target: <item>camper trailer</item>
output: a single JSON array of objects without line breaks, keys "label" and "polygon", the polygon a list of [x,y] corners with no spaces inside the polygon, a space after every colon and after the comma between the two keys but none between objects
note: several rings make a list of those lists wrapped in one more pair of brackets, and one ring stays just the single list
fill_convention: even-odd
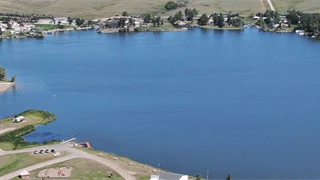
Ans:
[{"label": "camper trailer", "polygon": [[14,124],[15,123],[19,123],[23,121],[24,119],[24,117],[22,116],[20,116],[13,119]]}]

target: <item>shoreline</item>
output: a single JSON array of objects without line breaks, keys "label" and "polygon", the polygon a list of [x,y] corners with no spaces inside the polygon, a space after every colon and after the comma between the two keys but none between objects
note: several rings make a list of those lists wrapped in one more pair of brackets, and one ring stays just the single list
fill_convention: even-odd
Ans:
[{"label": "shoreline", "polygon": [[246,28],[244,27],[227,27],[227,26],[220,28],[216,26],[213,26],[208,25],[204,26],[200,26],[201,29],[214,30],[243,30]]},{"label": "shoreline", "polygon": [[15,84],[11,82],[10,83],[8,82],[0,82],[0,93],[4,93],[5,92],[9,89]]}]

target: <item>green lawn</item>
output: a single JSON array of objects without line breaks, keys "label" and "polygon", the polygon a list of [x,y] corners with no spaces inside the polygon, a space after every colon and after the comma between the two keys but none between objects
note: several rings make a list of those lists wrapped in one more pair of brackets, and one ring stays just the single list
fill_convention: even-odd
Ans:
[{"label": "green lawn", "polygon": [[[47,168],[64,167],[69,166],[73,167],[73,169],[72,174],[70,178],[66,178],[69,180],[90,179],[94,179],[101,180],[105,179],[110,180],[123,180],[123,178],[118,174],[114,172],[107,167],[96,162],[88,159],[84,159],[78,158],[79,159],[74,159],[60,163],[56,164],[43,168],[30,172],[31,174],[31,178],[34,179],[38,179],[36,178],[40,170],[47,169]],[[109,177],[109,175],[112,171],[114,177]],[[53,180],[53,178],[50,178],[50,180]]]},{"label": "green lawn", "polygon": [[181,29],[173,27],[172,25],[168,23],[164,23],[164,24],[158,27],[150,26],[143,26],[135,28],[138,31],[174,31],[181,30]]},{"label": "green lawn", "polygon": [[[35,27],[37,27],[41,28],[45,31],[59,29],[58,25],[59,26],[60,25],[50,24],[35,24]],[[66,25],[62,25],[63,28],[61,29],[72,28],[74,27],[72,26]]]},{"label": "green lawn", "polygon": [[[55,158],[52,153],[44,154],[34,154],[26,153],[23,153],[19,154],[15,154],[3,156],[0,157],[0,176],[4,175],[17,170],[22,169],[29,166],[36,164],[53,159]],[[60,156],[59,157],[66,154],[66,152],[62,152]]]},{"label": "green lawn", "polygon": [[14,149],[14,145],[10,142],[0,142],[0,149],[7,151],[12,150]]}]

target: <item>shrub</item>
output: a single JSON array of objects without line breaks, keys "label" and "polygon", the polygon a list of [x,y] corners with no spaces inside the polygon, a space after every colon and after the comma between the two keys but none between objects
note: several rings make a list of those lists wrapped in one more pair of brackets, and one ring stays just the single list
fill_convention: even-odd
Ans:
[{"label": "shrub", "polygon": [[175,9],[179,7],[179,4],[176,3],[172,1],[168,1],[165,5],[165,9],[169,11],[170,10],[171,10]]}]

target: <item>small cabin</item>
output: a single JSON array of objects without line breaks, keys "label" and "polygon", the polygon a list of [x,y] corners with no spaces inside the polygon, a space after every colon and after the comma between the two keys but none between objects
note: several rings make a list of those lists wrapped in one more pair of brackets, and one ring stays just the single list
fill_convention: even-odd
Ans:
[{"label": "small cabin", "polygon": [[24,119],[24,116],[20,116],[13,119],[14,124],[15,123],[19,123],[23,121],[24,121],[25,117]]},{"label": "small cabin", "polygon": [[23,170],[19,175],[20,178],[23,179],[30,179],[30,174],[27,170]]}]

